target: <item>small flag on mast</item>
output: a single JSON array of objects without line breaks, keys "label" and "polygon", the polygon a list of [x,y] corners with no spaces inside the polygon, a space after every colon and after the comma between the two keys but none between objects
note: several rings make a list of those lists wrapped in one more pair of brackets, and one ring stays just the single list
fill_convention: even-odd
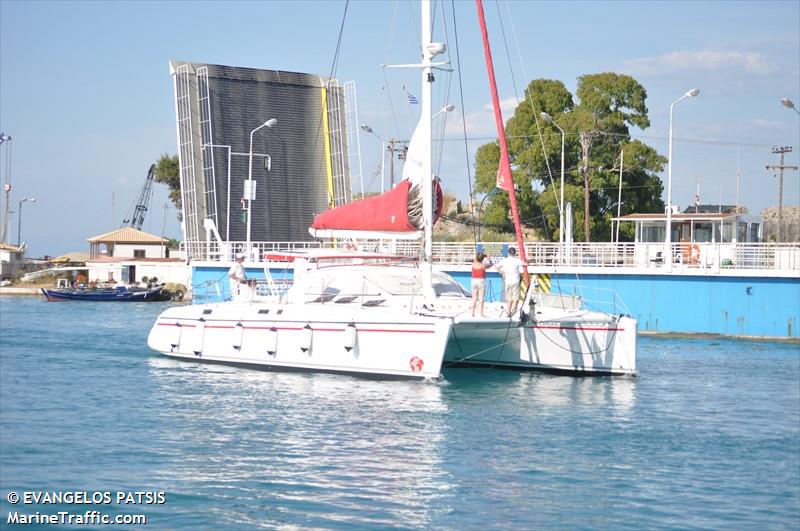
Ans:
[{"label": "small flag on mast", "polygon": [[419,104],[419,101],[417,97],[412,94],[407,92],[408,102],[410,104]]}]

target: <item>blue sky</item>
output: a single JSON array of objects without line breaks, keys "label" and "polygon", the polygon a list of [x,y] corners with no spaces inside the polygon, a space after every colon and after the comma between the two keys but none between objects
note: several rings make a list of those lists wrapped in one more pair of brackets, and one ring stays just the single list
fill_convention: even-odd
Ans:
[{"label": "blue sky", "polygon": [[[117,228],[134,204],[148,167],[163,152],[176,153],[175,117],[169,59],[325,74],[330,73],[345,2],[48,2],[4,0],[0,4],[0,128],[14,139],[2,147],[4,179],[9,144],[11,152],[12,211],[24,196],[38,199],[23,206],[22,232],[33,256],[88,249],[86,238]],[[779,103],[786,96],[800,106],[800,2],[509,2],[498,5],[488,0],[485,5],[501,94],[509,118],[515,92],[521,94],[526,82],[536,78],[560,79],[573,91],[579,75],[608,71],[630,74],[647,89],[651,128],[634,134],[667,155],[668,105],[689,89],[699,87],[701,96],[678,104],[674,118],[673,201],[684,208],[692,199],[699,176],[703,203],[734,203],[738,153],[741,169],[740,202],[756,213],[777,202],[777,179],[763,167],[778,161],[770,152],[773,145],[795,146],[786,163],[797,165],[800,145],[800,116]],[[403,89],[420,96],[415,73],[381,70],[380,64],[413,62],[417,59],[418,6],[414,3],[351,1],[335,76],[357,82],[359,122],[368,123],[384,138],[409,138],[418,106],[408,106]],[[455,79],[448,95],[446,75],[441,76],[434,109],[451,102],[459,107],[447,117],[446,137],[454,137],[466,118],[471,151],[494,135],[489,93],[473,2],[455,2],[465,102],[462,110]],[[445,187],[465,199],[467,183],[463,144],[448,140],[440,171]],[[378,188],[379,143],[374,137],[361,135],[365,182]],[[162,233],[166,188],[157,185],[144,230]],[[786,173],[784,204],[800,204],[798,172]],[[181,237],[171,204],[166,216],[166,236]],[[501,14],[512,63],[509,68],[497,13]],[[450,48],[454,47],[449,3],[446,4]],[[10,239],[16,242],[17,216],[13,214]]]}]

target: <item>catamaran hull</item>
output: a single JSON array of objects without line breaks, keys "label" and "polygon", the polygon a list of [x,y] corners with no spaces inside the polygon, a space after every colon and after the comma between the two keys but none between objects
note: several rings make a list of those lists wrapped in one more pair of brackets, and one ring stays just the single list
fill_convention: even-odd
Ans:
[{"label": "catamaran hull", "polygon": [[482,322],[468,321],[455,324],[445,354],[444,367],[485,366],[523,370],[533,370],[575,376],[636,375],[636,320],[626,317],[593,321],[582,319],[520,324],[509,321]]},{"label": "catamaran hull", "polygon": [[226,303],[221,305],[202,305],[171,308],[160,315],[148,336],[148,346],[169,357],[200,362],[234,365],[264,370],[338,373],[385,379],[433,379],[439,377],[446,343],[450,334],[451,320],[421,317],[413,320],[390,311],[384,312],[341,311],[333,320],[329,305],[319,307],[263,304],[238,304]]}]

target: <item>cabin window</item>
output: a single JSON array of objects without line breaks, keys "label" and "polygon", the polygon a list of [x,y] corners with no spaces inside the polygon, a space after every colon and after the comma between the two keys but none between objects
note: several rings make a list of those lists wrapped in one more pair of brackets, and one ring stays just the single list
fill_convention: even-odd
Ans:
[{"label": "cabin window", "polygon": [[753,242],[753,243],[761,241],[760,234],[760,223],[750,223],[750,237],[749,242]]},{"label": "cabin window", "polygon": [[712,242],[712,224],[708,222],[698,222],[695,224],[694,235],[694,241],[702,243],[703,242]]},{"label": "cabin window", "polygon": [[733,224],[729,223],[724,223],[723,221],[722,226],[722,237],[721,242],[725,243],[729,243],[733,241]]},{"label": "cabin window", "polygon": [[145,250],[143,249],[134,249],[133,254],[134,252],[134,258],[145,258]]},{"label": "cabin window", "polygon": [[643,224],[642,231],[642,242],[661,242],[665,241],[665,225],[653,225]]},{"label": "cabin window", "polygon": [[748,241],[747,236],[747,222],[737,222],[737,242],[743,243]]}]

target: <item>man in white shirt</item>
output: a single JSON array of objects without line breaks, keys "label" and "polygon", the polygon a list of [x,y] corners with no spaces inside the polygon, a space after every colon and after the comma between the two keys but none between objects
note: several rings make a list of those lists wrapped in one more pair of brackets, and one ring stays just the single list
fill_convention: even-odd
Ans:
[{"label": "man in white shirt", "polygon": [[229,269],[228,275],[230,283],[231,298],[235,300],[242,293],[241,286],[247,284],[247,279],[243,264],[245,258],[245,254],[239,253],[236,256],[234,265]]},{"label": "man in white shirt", "polygon": [[508,256],[499,263],[498,268],[503,279],[505,299],[507,303],[507,312],[509,316],[514,314],[517,309],[520,293],[521,268],[525,266],[524,262],[517,257],[515,248],[509,247],[508,252]]}]

